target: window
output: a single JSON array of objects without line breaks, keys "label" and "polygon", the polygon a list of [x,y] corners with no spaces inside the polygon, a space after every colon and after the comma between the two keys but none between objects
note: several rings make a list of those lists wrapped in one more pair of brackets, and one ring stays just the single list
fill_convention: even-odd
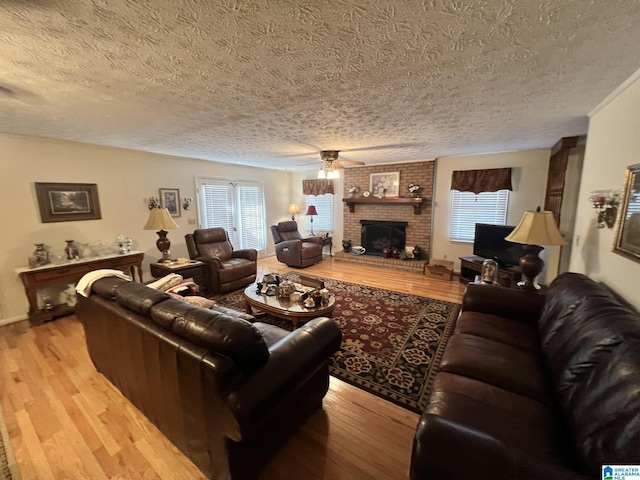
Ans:
[{"label": "window", "polygon": [[[318,231],[331,232],[333,231],[333,202],[334,194],[324,194],[319,196],[309,195],[305,195],[305,201],[307,206],[315,204],[318,215],[313,218],[313,226],[314,232]],[[307,227],[310,231],[310,223],[307,221]]]},{"label": "window", "polygon": [[200,213],[200,223],[203,228],[221,227],[226,230],[234,249],[254,248],[259,251],[266,250],[266,235],[263,184],[255,182],[235,182],[213,179],[199,178],[198,183],[198,194]]},{"label": "window", "polygon": [[457,190],[451,190],[451,208],[450,229],[449,236],[452,241],[473,242],[474,238],[476,223],[484,223],[504,225],[506,220],[509,192],[507,189],[494,192],[483,192],[476,195],[472,192],[461,192]]}]

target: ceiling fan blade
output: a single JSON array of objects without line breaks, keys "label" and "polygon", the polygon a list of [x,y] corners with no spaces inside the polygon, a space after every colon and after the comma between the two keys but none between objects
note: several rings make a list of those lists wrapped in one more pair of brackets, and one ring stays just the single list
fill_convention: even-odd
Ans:
[{"label": "ceiling fan blade", "polygon": [[361,161],[355,161],[343,160],[339,160],[333,163],[335,163],[341,165],[366,165],[366,163]]}]

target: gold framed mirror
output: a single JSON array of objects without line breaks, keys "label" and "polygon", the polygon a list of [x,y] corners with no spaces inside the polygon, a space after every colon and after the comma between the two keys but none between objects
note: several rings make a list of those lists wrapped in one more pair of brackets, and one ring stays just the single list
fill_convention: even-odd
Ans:
[{"label": "gold framed mirror", "polygon": [[636,164],[628,167],[626,172],[616,226],[615,235],[614,252],[640,263],[640,164]]}]

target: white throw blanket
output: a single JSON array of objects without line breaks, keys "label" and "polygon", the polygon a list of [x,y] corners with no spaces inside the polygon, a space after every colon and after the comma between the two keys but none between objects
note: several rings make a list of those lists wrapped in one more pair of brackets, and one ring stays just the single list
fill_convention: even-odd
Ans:
[{"label": "white throw blanket", "polygon": [[84,297],[88,297],[90,294],[92,284],[99,279],[111,276],[115,276],[126,280],[131,281],[130,277],[121,271],[112,269],[101,269],[89,272],[80,279],[76,286],[76,292]]}]

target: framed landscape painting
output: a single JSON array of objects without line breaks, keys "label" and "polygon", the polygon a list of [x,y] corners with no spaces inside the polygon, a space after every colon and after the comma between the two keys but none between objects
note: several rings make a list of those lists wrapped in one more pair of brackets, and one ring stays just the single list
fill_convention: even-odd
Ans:
[{"label": "framed landscape painting", "polygon": [[35,186],[41,219],[43,223],[100,219],[101,217],[97,186],[96,184],[66,183],[44,183],[36,182]]}]

